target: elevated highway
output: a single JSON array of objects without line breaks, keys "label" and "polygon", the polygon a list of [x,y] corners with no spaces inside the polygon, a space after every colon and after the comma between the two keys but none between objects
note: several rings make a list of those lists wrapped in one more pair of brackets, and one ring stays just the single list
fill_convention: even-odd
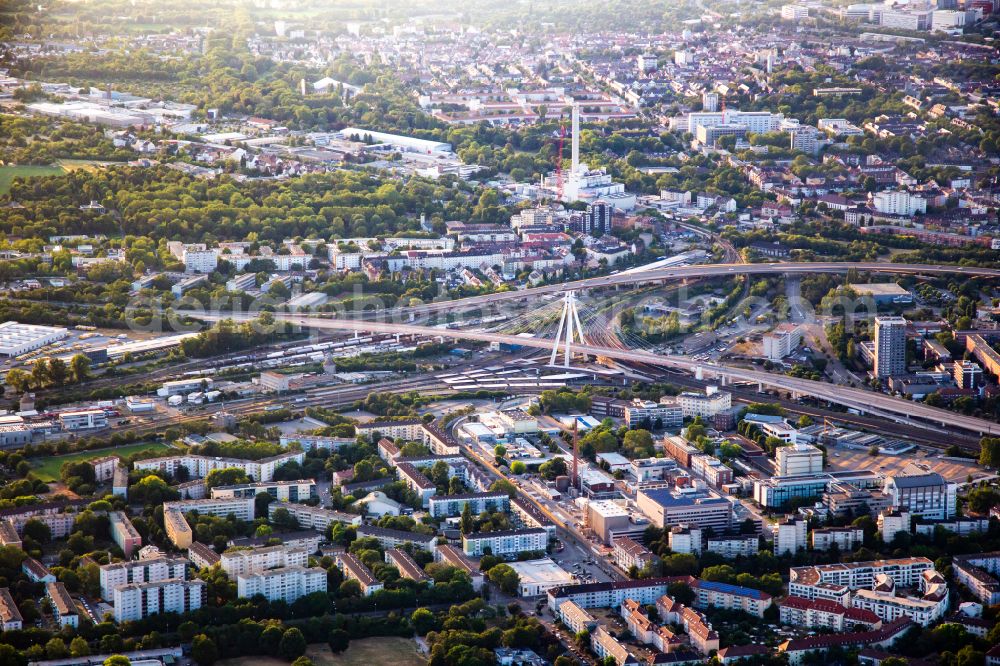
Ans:
[{"label": "elevated highway", "polygon": [[[571,345],[571,353],[679,369],[699,375],[718,378],[721,383],[748,382],[804,396],[809,396],[870,414],[914,425],[928,424],[949,429],[960,429],[976,435],[1000,435],[1000,424],[948,411],[923,404],[861,389],[806,379],[768,373],[764,371],[698,362],[686,357],[657,354],[649,352],[575,343]],[[308,316],[278,315],[277,319],[308,328],[350,331],[410,334],[494,343],[551,350],[554,340],[530,338],[482,331],[438,328],[411,324],[351,319],[329,319]],[[211,319],[226,318],[227,314],[205,317]]]},{"label": "elevated highway", "polygon": [[498,303],[569,291],[638,285],[698,278],[750,275],[805,275],[818,273],[845,274],[853,268],[858,272],[897,275],[959,275],[967,277],[979,277],[1000,278],[1000,269],[942,265],[896,264],[881,262],[811,262],[807,263],[723,264],[708,264],[638,271],[585,279],[512,291],[495,293],[454,300],[437,301],[419,305],[394,308],[381,311],[357,311],[344,313],[357,316],[415,316],[443,311],[459,311],[477,307],[484,308]]}]

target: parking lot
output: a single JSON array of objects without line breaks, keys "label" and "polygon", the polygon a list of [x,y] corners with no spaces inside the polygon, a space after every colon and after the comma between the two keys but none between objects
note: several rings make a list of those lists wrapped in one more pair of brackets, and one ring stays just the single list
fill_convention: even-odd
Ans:
[{"label": "parking lot", "polygon": [[851,471],[865,469],[870,469],[886,476],[897,475],[915,475],[936,472],[949,481],[965,483],[970,474],[974,480],[988,476],[986,472],[976,464],[975,460],[942,459],[935,453],[929,454],[921,450],[901,455],[885,455],[871,456],[868,452],[836,447],[831,449],[828,458],[829,471]]}]

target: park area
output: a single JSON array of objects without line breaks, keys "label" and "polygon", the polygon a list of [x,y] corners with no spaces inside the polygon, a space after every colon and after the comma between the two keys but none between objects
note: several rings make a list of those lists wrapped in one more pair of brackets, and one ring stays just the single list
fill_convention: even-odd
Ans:
[{"label": "park area", "polygon": [[[351,641],[348,650],[334,655],[326,644],[315,644],[308,647],[306,655],[316,666],[377,666],[390,664],[394,666],[424,666],[426,661],[420,653],[414,640],[398,637],[374,637]],[[263,656],[250,656],[217,661],[217,666],[288,666],[288,662],[282,659]]]},{"label": "park area", "polygon": [[59,175],[79,169],[93,170],[110,163],[90,160],[63,159],[52,165],[12,165],[0,166],[0,195],[8,193],[14,178],[23,178]]},{"label": "park area", "polygon": [[171,448],[166,444],[154,442],[145,442],[116,447],[85,451],[59,456],[31,459],[32,470],[36,477],[46,483],[60,480],[60,470],[65,463],[86,461],[111,455],[122,457],[129,456],[141,451],[149,451],[157,455],[162,455]]}]

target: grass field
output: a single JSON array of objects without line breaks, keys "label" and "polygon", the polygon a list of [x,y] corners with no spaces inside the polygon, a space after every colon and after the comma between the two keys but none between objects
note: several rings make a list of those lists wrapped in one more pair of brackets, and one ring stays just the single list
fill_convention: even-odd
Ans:
[{"label": "grass field", "polygon": [[[350,641],[350,646],[345,652],[334,655],[326,644],[310,645],[305,655],[317,666],[423,666],[427,663],[419,653],[414,640],[397,637],[378,637]],[[258,656],[219,660],[216,666],[287,666],[288,662],[280,659]]]},{"label": "grass field", "polygon": [[63,167],[58,165],[46,166],[38,166],[23,165],[19,166],[0,166],[0,194],[4,194],[8,192],[14,178],[19,177],[45,176],[58,175],[64,173]]},{"label": "grass field", "polygon": [[33,460],[32,465],[34,474],[41,480],[47,482],[58,481],[60,477],[60,471],[64,463],[85,461],[110,455],[127,456],[143,450],[152,450],[158,452],[165,452],[171,448],[165,444],[156,442],[149,442],[127,445],[115,448],[107,448]]}]

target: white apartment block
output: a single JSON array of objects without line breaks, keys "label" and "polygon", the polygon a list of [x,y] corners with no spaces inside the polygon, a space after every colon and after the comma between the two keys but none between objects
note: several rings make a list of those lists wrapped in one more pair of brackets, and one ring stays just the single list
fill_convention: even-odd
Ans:
[{"label": "white apartment block", "polygon": [[300,504],[276,501],[268,505],[269,518],[273,520],[275,511],[281,508],[286,509],[292,518],[298,522],[299,528],[325,532],[331,524],[338,522],[357,526],[361,524],[363,518],[359,515]]},{"label": "white apartment block", "polygon": [[293,461],[301,464],[306,454],[302,451],[289,451],[275,456],[254,461],[241,459],[203,456],[188,454],[148,459],[136,462],[133,467],[137,470],[157,470],[174,475],[179,467],[185,467],[191,479],[205,478],[212,471],[230,468],[240,469],[248,476],[258,482],[272,482],[275,469]]},{"label": "white apartment block", "polygon": [[764,334],[762,341],[763,345],[763,353],[766,358],[773,361],[779,361],[788,356],[801,344],[802,338],[801,326],[786,323],[778,326],[772,331]]},{"label": "white apartment block", "polygon": [[934,601],[909,597],[900,597],[880,594],[870,590],[859,590],[851,598],[852,607],[870,611],[887,622],[903,617],[907,617],[925,627],[935,622],[943,616],[948,606],[947,599]]},{"label": "white apartment block", "polygon": [[858,527],[842,527],[838,528],[830,528],[816,529],[811,532],[813,550],[828,550],[835,544],[841,552],[849,552],[862,545],[864,536],[863,529]]},{"label": "white apartment block", "polygon": [[885,574],[899,587],[915,587],[920,584],[924,571],[934,571],[933,562],[922,557],[797,567],[790,569],[788,595],[810,599],[825,598],[817,588],[820,584],[843,587],[849,590],[872,589],[877,575]]},{"label": "white apartment block", "polygon": [[116,468],[120,459],[116,456],[106,456],[89,461],[94,471],[95,475],[95,480],[99,483],[103,483],[112,480]]},{"label": "white apartment block", "polygon": [[136,583],[115,587],[113,595],[114,618],[116,622],[134,621],[163,612],[184,613],[200,608],[205,602],[207,585],[203,580],[193,580],[170,579],[161,581]]},{"label": "white apartment block", "polygon": [[239,574],[236,578],[238,598],[247,598],[262,595],[270,601],[282,600],[291,603],[303,596],[316,592],[327,592],[327,572],[319,567],[288,566],[270,570]]},{"label": "white apartment block", "polygon": [[794,554],[807,548],[808,526],[808,521],[802,518],[791,518],[779,522],[774,528],[774,547],[776,555]]},{"label": "white apartment block", "polygon": [[190,563],[186,558],[176,558],[161,557],[150,559],[111,563],[99,567],[99,576],[102,598],[109,601],[113,599],[113,592],[118,587],[134,583],[156,582],[172,579],[183,580],[187,578],[187,568]]},{"label": "white apartment block", "polygon": [[872,198],[874,208],[879,212],[887,214],[910,216],[927,213],[927,201],[922,197],[903,190],[898,191],[888,190],[875,193]]},{"label": "white apartment block", "polygon": [[508,494],[504,492],[485,492],[443,496],[433,496],[429,498],[428,511],[431,517],[437,518],[457,516],[462,514],[467,505],[474,516],[486,511],[499,511],[508,512],[510,508],[510,499]]},{"label": "white apartment block", "polygon": [[164,502],[163,507],[164,513],[175,511],[184,514],[195,511],[200,515],[212,515],[224,518],[232,514],[236,519],[244,521],[252,521],[255,517],[255,502],[253,497],[248,498],[226,498],[214,499],[210,498]]},{"label": "white apartment block", "polygon": [[784,20],[796,21],[796,22],[804,20],[809,17],[809,7],[804,5],[794,4],[789,4],[781,6],[781,18]]},{"label": "white apartment block", "polygon": [[304,567],[308,564],[309,554],[307,548],[299,546],[276,545],[260,548],[229,550],[220,556],[220,567],[231,577],[243,574],[249,574],[277,568],[294,567]]},{"label": "white apartment block", "polygon": [[211,273],[217,268],[219,257],[219,252],[215,249],[207,249],[195,247],[190,248],[185,247],[182,256],[182,260],[185,266],[185,272],[190,273]]},{"label": "white apartment block", "polygon": [[877,527],[883,541],[888,544],[892,542],[899,533],[911,534],[912,515],[908,511],[895,508],[890,508],[880,512],[877,519]]},{"label": "white apartment block", "polygon": [[318,497],[316,481],[309,479],[304,480],[260,482],[225,486],[216,486],[211,489],[211,499],[217,499],[253,497],[261,493],[266,493],[276,500],[284,502],[301,502]]},{"label": "white apartment block", "polygon": [[759,537],[755,534],[747,535],[712,537],[708,538],[705,550],[711,552],[718,554],[727,559],[734,559],[738,557],[749,557],[759,552]]},{"label": "white apartment block", "polygon": [[711,127],[721,125],[741,125],[746,127],[748,132],[759,133],[773,132],[779,129],[784,116],[780,113],[772,113],[767,111],[751,112],[745,112],[737,110],[728,109],[720,112],[700,112],[692,113],[687,116],[687,131],[693,135],[695,135],[699,126]]},{"label": "white apartment block", "polygon": [[702,530],[698,528],[694,527],[678,525],[670,529],[668,536],[669,547],[671,551],[675,553],[699,555],[702,551],[703,539]]},{"label": "white apartment block", "polygon": [[585,630],[592,630],[597,623],[596,619],[585,610],[572,601],[565,601],[558,607],[558,615],[561,621],[571,630],[573,634],[577,634]]},{"label": "white apartment block", "polygon": [[463,535],[463,551],[468,556],[481,556],[487,552],[501,557],[514,555],[528,551],[546,551],[548,543],[548,533],[545,529],[537,528],[478,533]]}]

